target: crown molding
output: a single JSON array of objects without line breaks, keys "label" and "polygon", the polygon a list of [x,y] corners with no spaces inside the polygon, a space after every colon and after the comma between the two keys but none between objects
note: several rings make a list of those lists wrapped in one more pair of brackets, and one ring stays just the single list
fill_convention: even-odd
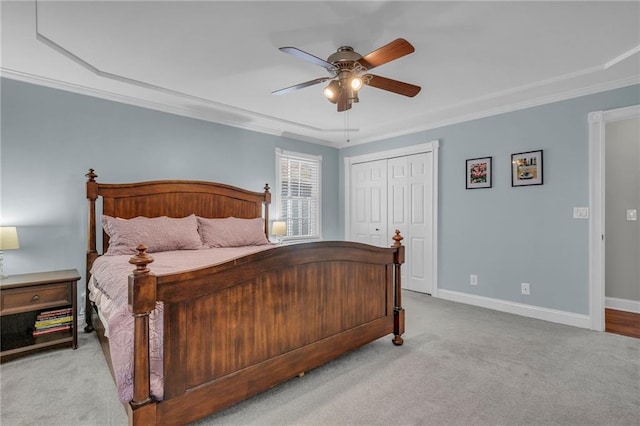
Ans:
[{"label": "crown molding", "polygon": [[[339,145],[339,148],[345,148],[351,146],[404,136],[447,126],[521,110],[598,93],[634,85],[640,84],[640,75],[614,81],[556,93],[552,95],[542,96],[537,97],[521,102],[514,103],[498,107],[470,113],[453,116],[444,120],[430,121],[422,125],[413,127],[408,131],[401,131],[389,133],[382,139],[376,138],[365,139],[347,144],[343,143]],[[425,117],[417,117],[424,123]]]},{"label": "crown molding", "polygon": [[[457,115],[443,120],[430,121],[415,127],[409,126],[411,130],[404,130],[388,133],[382,138],[365,138],[361,140],[336,144],[329,141],[304,136],[269,126],[262,126],[245,123],[240,123],[216,115],[217,109],[206,115],[203,111],[159,102],[154,102],[138,97],[127,96],[109,91],[102,90],[67,82],[0,67],[0,76],[19,81],[74,93],[145,108],[247,130],[336,148],[340,149],[373,142],[407,135],[473,120],[484,118],[547,104],[638,84],[640,84],[640,76],[634,76],[614,81],[556,93],[498,107],[470,113]],[[268,118],[281,124],[285,124],[308,128],[307,126],[273,117]],[[425,115],[411,119],[424,123]],[[320,133],[323,129],[312,128]],[[231,107],[227,112],[233,112]]]},{"label": "crown molding", "polygon": [[[296,135],[276,128],[245,123],[241,123],[221,117],[216,113],[234,112],[238,115],[238,109],[231,107],[225,109],[211,109],[208,114],[201,110],[178,106],[168,103],[150,101],[139,97],[128,96],[113,92],[40,76],[0,67],[0,77],[69,92],[144,108],[228,126],[261,133],[297,139]],[[321,132],[321,129],[273,117],[267,117],[269,120],[314,130]],[[305,137],[302,141],[336,147],[332,142]],[[241,110],[248,115],[252,115],[251,111]]]}]

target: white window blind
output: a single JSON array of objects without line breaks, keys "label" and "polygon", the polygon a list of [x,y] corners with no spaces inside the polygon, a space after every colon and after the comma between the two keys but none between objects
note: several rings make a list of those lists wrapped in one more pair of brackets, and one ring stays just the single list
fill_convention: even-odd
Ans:
[{"label": "white window blind", "polygon": [[321,203],[321,166],[322,157],[284,151],[277,148],[276,153],[277,177],[277,220],[286,222],[287,232],[284,240],[303,239],[314,239],[321,238],[321,213],[320,209]]}]

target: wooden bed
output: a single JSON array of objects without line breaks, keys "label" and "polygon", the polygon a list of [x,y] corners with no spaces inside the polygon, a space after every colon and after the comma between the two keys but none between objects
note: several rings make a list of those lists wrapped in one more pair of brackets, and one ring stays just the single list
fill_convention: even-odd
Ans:
[{"label": "wooden bed", "polygon": [[[327,241],[279,246],[218,265],[169,275],[153,275],[152,258],[141,245],[130,261],[134,266],[128,280],[128,302],[134,317],[133,399],[126,404],[130,425],[184,424],[209,415],[325,363],[370,342],[391,334],[394,345],[403,345],[404,311],[401,305],[400,268],[405,256],[400,234],[397,230],[392,248],[381,248],[353,242]],[[101,214],[122,218],[166,216],[180,218],[193,214],[207,218],[264,218],[267,236],[270,196],[268,184],[263,192],[253,192],[222,184],[199,181],[171,180],[121,184],[99,184],[92,168],[87,175],[86,192],[89,203],[89,227],[87,261],[87,282],[94,262],[100,255],[97,250],[98,235],[102,235],[102,254],[108,249],[109,238],[97,225]],[[159,300],[164,304],[163,341],[164,399],[156,401],[150,393],[149,316]],[[92,302],[86,299],[87,332],[101,329],[99,318],[92,314]],[[107,339],[98,332],[108,363],[110,359]],[[102,198],[102,212],[97,211],[98,198]]]}]

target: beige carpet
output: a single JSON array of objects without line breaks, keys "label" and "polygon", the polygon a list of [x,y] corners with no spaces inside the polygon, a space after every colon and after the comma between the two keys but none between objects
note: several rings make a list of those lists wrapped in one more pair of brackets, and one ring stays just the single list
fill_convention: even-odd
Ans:
[{"label": "beige carpet", "polygon": [[[201,425],[517,425],[584,425],[638,426],[640,417],[640,339],[580,329],[464,305],[407,292],[403,299],[407,314],[407,330],[404,347],[396,347],[385,337],[350,354],[197,423]],[[82,333],[78,351],[63,349],[8,362],[0,367],[1,425],[123,425],[127,422],[95,336]]]}]

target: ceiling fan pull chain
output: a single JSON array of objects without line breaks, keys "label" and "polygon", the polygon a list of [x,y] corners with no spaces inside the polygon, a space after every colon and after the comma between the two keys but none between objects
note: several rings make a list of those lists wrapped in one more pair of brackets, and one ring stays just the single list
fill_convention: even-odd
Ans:
[{"label": "ceiling fan pull chain", "polygon": [[349,118],[349,112],[347,111],[346,110],[344,116],[345,134],[345,138],[347,143],[351,142],[350,141],[350,137]]}]

